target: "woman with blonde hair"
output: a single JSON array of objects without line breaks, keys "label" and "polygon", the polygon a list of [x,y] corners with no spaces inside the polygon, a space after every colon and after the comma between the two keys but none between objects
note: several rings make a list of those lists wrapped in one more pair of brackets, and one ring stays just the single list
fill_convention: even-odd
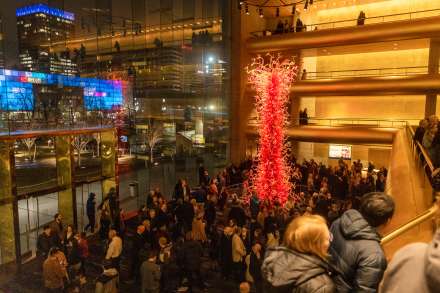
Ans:
[{"label": "woman with blonde hair", "polygon": [[327,253],[330,242],[330,234],[325,220],[321,216],[315,215],[309,215],[296,218],[289,224],[285,232],[283,245],[278,247],[268,249],[262,267],[262,275],[265,282],[265,288],[264,292],[298,292],[331,293],[335,292],[334,284],[330,276],[329,266],[327,262]]}]

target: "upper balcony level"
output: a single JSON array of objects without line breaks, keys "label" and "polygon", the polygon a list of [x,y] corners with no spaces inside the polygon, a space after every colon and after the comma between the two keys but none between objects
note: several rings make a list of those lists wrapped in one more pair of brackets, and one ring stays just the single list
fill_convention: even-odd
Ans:
[{"label": "upper balcony level", "polygon": [[269,51],[294,50],[361,44],[380,42],[395,41],[437,37],[440,31],[440,9],[434,9],[407,13],[386,15],[366,19],[364,25],[357,25],[356,19],[306,25],[305,28],[298,32],[294,32],[295,28],[290,32],[275,34],[269,30],[267,31],[253,32],[247,42],[247,48],[250,53],[259,53]]}]

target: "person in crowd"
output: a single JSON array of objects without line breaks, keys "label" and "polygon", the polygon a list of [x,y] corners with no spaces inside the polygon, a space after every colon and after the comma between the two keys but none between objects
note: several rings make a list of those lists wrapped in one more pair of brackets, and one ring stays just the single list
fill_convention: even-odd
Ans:
[{"label": "person in crowd", "polygon": [[192,236],[193,240],[201,242],[202,244],[207,242],[208,240],[206,233],[205,227],[205,223],[203,221],[203,213],[199,213],[198,215],[194,217],[192,224]]},{"label": "person in crowd", "polygon": [[81,232],[77,240],[78,240],[78,245],[79,255],[81,263],[81,271],[84,276],[85,274],[85,266],[86,262],[89,257],[89,246],[88,241],[86,236],[86,232]]},{"label": "person in crowd", "polygon": [[87,231],[89,227],[90,229],[92,234],[94,233],[96,217],[96,212],[95,214],[96,208],[95,210],[96,203],[96,199],[95,201],[96,196],[94,192],[90,193],[86,204],[86,212],[88,219],[88,224],[84,227],[84,231]]},{"label": "person in crowd", "polygon": [[397,251],[394,255],[385,272],[380,291],[384,293],[408,293],[412,292],[423,293],[437,292],[440,285],[440,230],[437,230],[431,243],[413,243],[405,246]]},{"label": "person in crowd", "polygon": [[358,26],[363,25],[364,25],[366,17],[366,16],[365,12],[361,11],[360,12],[357,19],[357,24]]},{"label": "person in crowd", "polygon": [[242,227],[245,225],[247,218],[246,214],[240,203],[240,202],[236,194],[233,198],[232,205],[230,210],[228,219],[230,220],[234,220],[236,224],[240,227]]},{"label": "person in crowd", "polygon": [[57,256],[58,248],[51,248],[48,255],[47,259],[43,262],[43,272],[44,286],[48,292],[57,292],[62,293],[64,289],[64,280],[66,276],[65,271],[63,265],[59,260]]},{"label": "person in crowd", "polygon": [[384,192],[385,191],[386,179],[384,174],[383,173],[379,173],[378,178],[376,182],[376,191],[380,192]]},{"label": "person in crowd", "polygon": [[284,29],[284,33],[288,33],[290,30],[290,26],[287,19],[286,19],[284,23],[284,27],[283,25]]},{"label": "person in crowd", "polygon": [[263,291],[263,280],[261,271],[261,267],[263,262],[263,257],[262,246],[259,242],[255,242],[252,247],[251,254],[250,252],[249,259],[249,272],[252,278],[256,291],[256,293],[262,293]]},{"label": "person in crowd", "polygon": [[333,240],[330,247],[331,260],[333,265],[340,273],[335,279],[337,292],[374,292],[377,290],[387,264],[385,256],[380,243],[381,238],[380,233],[381,229],[388,224],[394,213],[395,205],[392,197],[383,193],[375,192],[363,195],[360,210],[348,210],[338,219],[334,221],[331,227],[331,232],[333,236]]},{"label": "person in crowd", "polygon": [[185,236],[185,241],[182,248],[182,258],[183,268],[188,279],[190,289],[192,289],[194,285],[198,284],[199,286],[203,288],[203,283],[201,277],[201,259],[203,255],[203,249],[201,243],[193,239],[193,232],[187,232]]},{"label": "person in crowd", "polygon": [[327,218],[328,223],[331,225],[336,219],[340,217],[341,212],[341,208],[339,203],[335,201],[334,200],[331,204],[326,218]]},{"label": "person in crowd", "polygon": [[81,270],[81,264],[82,264],[81,260],[80,251],[78,243],[79,235],[78,233],[74,232],[73,238],[69,241],[69,245],[68,248],[66,252],[67,260],[69,271],[70,276],[69,279],[73,280],[77,279],[76,278],[79,274]]},{"label": "person in crowd", "polygon": [[224,279],[228,279],[231,273],[232,265],[232,238],[234,234],[234,231],[232,227],[224,227],[222,235],[220,241],[220,262],[222,274]]},{"label": "person in crowd", "polygon": [[43,228],[43,233],[38,236],[37,243],[37,256],[41,259],[46,259],[48,255],[51,248],[57,244],[54,243],[54,239],[49,225],[45,225]]},{"label": "person in crowd", "polygon": [[248,282],[242,282],[241,284],[240,282],[239,288],[239,292],[242,293],[248,293],[252,292],[250,290],[250,286]]},{"label": "person in crowd", "polygon": [[174,195],[174,199],[176,200],[181,199],[183,200],[185,197],[190,196],[190,188],[185,179],[179,179],[179,180],[175,187]]},{"label": "person in crowd", "polygon": [[141,293],[160,293],[160,288],[161,272],[160,267],[157,263],[157,256],[158,252],[152,249],[148,254],[148,259],[142,263],[140,270],[141,280]]},{"label": "person in crowd", "polygon": [[112,222],[112,211],[110,205],[110,199],[108,196],[98,207],[98,208],[100,215],[100,227],[99,234],[101,239],[106,239],[107,236]]},{"label": "person in crowd", "polygon": [[176,260],[172,253],[164,253],[164,259],[163,264],[161,268],[161,292],[168,293],[173,293],[177,291],[181,282],[181,272],[176,262]]},{"label": "person in crowd", "polygon": [[428,128],[429,124],[429,121],[426,119],[421,119],[418,126],[416,129],[415,134],[413,139],[418,142],[421,143],[422,143],[425,132]]},{"label": "person in crowd", "polygon": [[120,258],[122,251],[122,240],[117,234],[116,230],[114,229],[110,229],[109,233],[108,231],[109,244],[106,252],[105,259],[111,262],[113,268],[116,268],[119,272],[119,266]]},{"label": "person in crowd", "polygon": [[243,262],[246,255],[246,248],[241,237],[240,236],[241,231],[239,227],[235,227],[234,229],[234,233],[232,237],[232,268],[235,280],[238,281],[243,281],[244,279]]},{"label": "person in crowd", "polygon": [[64,233],[64,226],[62,220],[63,217],[62,216],[60,213],[56,213],[54,216],[54,221],[50,223],[50,226],[52,234],[54,240],[54,244],[58,246],[59,247],[61,247],[63,243]]},{"label": "person in crowd", "polygon": [[437,124],[433,124],[431,125],[430,125],[427,131],[425,131],[422,142],[422,146],[425,147],[431,159],[435,158],[436,154],[435,152],[436,150],[436,145],[434,139],[435,138],[437,133],[438,133],[438,128]]},{"label": "person in crowd", "polygon": [[[301,76],[301,80],[306,80],[307,78],[307,73],[306,69],[303,69]],[[306,114],[306,111],[305,112]]]},{"label": "person in crowd", "polygon": [[298,32],[302,32],[304,27],[303,23],[299,17],[298,17],[296,22],[295,31]]},{"label": "person in crowd", "polygon": [[140,267],[142,263],[140,262],[139,253],[142,249],[144,246],[146,242],[144,236],[145,230],[145,226],[143,225],[139,225],[136,230],[136,232],[132,240],[131,261],[132,266],[131,269],[131,277],[132,277],[136,280],[140,279],[139,278]]},{"label": "person in crowd", "polygon": [[336,292],[334,284],[330,276],[330,266],[327,261],[328,255],[328,248],[330,244],[330,234],[325,219],[316,215],[298,217],[289,224],[286,230],[283,241],[283,246],[268,248],[261,270],[263,278],[265,281],[265,292],[280,292],[281,289],[287,292]]}]

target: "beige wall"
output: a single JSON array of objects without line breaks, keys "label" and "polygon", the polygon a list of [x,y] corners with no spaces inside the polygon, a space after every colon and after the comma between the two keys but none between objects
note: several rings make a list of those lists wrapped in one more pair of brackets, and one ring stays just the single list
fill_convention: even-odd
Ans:
[{"label": "beige wall", "polygon": [[[363,10],[366,14],[367,18],[371,17],[412,12],[417,11],[427,10],[440,8],[440,0],[333,0],[319,2],[306,12],[301,12],[301,17],[309,24],[332,22],[340,20],[345,20],[356,19],[360,11]],[[401,19],[408,18],[408,16],[391,16],[386,18],[386,21],[398,20]],[[414,17],[433,16],[435,12],[416,15]],[[374,21],[377,22],[381,21],[381,18]],[[368,19],[365,23],[369,23]]]},{"label": "beige wall", "polygon": [[[386,68],[390,68],[428,66],[428,60],[429,48],[420,48],[422,49],[400,50],[396,50],[381,52],[358,52],[354,54],[333,55],[314,57],[305,57],[303,61],[304,68],[311,72],[315,71],[319,72],[351,70]],[[387,71],[383,73],[388,75],[394,73]]]},{"label": "beige wall", "polygon": [[[359,118],[409,120],[417,120],[423,118],[424,114],[424,108],[425,96],[371,96],[367,97],[363,96],[357,96],[355,97],[325,97],[315,98],[315,117],[330,118]],[[309,101],[307,102],[310,104],[313,102]]]}]

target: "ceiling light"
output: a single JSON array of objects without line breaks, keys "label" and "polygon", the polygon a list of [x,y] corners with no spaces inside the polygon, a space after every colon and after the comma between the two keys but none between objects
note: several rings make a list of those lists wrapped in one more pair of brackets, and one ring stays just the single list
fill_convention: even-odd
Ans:
[{"label": "ceiling light", "polygon": [[260,8],[258,9],[260,18],[263,18],[264,17],[263,10],[264,9]]},{"label": "ceiling light", "polygon": [[245,3],[245,13],[248,15],[250,15],[249,8],[247,3]]}]

